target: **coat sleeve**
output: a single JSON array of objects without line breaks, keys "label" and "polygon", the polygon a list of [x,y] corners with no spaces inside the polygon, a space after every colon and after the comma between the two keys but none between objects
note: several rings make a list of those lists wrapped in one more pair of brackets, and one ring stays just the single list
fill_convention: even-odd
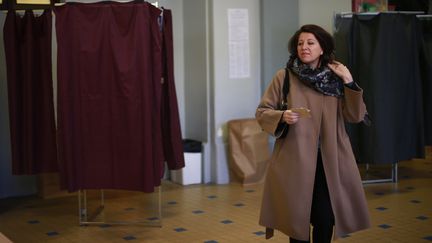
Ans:
[{"label": "coat sleeve", "polygon": [[367,112],[366,107],[363,100],[363,90],[359,87],[357,85],[357,89],[353,89],[348,87],[344,87],[343,111],[344,118],[347,122],[356,123],[362,122]]},{"label": "coat sleeve", "polygon": [[285,75],[285,69],[280,69],[273,78],[262,97],[260,102],[256,110],[255,116],[259,124],[263,130],[276,137],[279,137],[283,132],[282,125],[286,123],[280,122],[283,114],[283,110],[277,110],[280,109],[282,98],[282,90],[283,82]]}]

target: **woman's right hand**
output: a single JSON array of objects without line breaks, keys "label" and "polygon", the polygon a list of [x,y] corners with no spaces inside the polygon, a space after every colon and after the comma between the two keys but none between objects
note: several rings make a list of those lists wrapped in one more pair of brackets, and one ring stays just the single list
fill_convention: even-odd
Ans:
[{"label": "woman's right hand", "polygon": [[298,122],[299,118],[300,117],[298,113],[293,112],[290,110],[285,110],[283,114],[281,119],[288,124],[292,125]]}]

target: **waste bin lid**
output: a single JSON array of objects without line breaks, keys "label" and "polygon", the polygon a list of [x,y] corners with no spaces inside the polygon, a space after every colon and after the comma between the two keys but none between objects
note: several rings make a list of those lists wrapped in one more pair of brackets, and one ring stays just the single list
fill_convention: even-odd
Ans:
[{"label": "waste bin lid", "polygon": [[190,139],[183,139],[183,146],[184,152],[187,152],[198,153],[202,152],[202,142],[196,140]]}]

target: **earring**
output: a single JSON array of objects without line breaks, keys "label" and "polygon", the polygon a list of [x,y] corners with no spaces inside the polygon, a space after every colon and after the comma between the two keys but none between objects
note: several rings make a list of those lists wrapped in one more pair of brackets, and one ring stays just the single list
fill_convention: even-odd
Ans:
[{"label": "earring", "polygon": [[321,55],[323,55],[323,52],[321,52]]}]

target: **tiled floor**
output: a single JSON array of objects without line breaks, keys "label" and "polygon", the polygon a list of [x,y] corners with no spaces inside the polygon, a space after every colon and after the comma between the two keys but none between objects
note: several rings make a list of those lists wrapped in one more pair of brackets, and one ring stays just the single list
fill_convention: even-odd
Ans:
[{"label": "tiled floor", "polygon": [[[148,225],[160,223],[157,217],[158,193],[148,194],[120,191],[106,191],[104,216],[106,220],[115,221],[145,220],[142,224],[124,225],[111,224],[82,226],[78,226],[78,202],[76,194],[60,198],[42,199],[36,197],[0,200],[0,231],[14,242],[180,242],[220,243],[225,242],[288,242],[288,238],[281,233],[275,231],[275,237],[266,241],[264,237],[264,229],[257,224],[261,199],[262,185],[243,187],[236,183],[225,185],[202,185],[182,186],[165,181],[162,187],[162,227],[152,227]],[[372,228],[345,237],[339,242],[404,242],[408,243],[423,242],[432,242],[432,159],[429,153],[427,160],[413,160],[399,163],[399,183],[367,184],[365,188],[372,220]],[[88,209],[95,209],[99,202],[98,191],[88,191]],[[370,167],[368,177],[388,176],[389,168]],[[362,174],[366,176],[362,167]]]}]

